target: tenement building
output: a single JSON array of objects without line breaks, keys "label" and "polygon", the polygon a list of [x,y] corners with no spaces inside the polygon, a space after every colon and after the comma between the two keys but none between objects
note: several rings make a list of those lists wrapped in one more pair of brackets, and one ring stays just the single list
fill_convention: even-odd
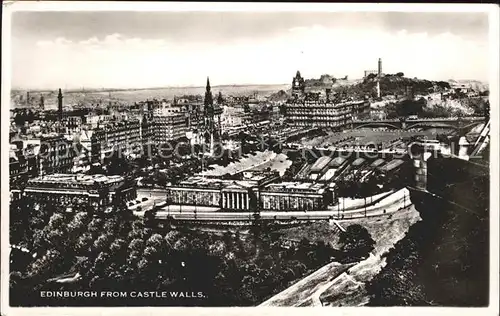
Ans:
[{"label": "tenement building", "polygon": [[9,153],[9,164],[10,186],[11,189],[16,188],[20,185],[24,184],[27,179],[36,176],[38,173],[38,158],[33,152],[28,149],[24,149],[22,141],[10,144]]},{"label": "tenement building", "polygon": [[164,113],[166,114],[155,116],[153,117],[154,131],[154,136],[153,138],[156,144],[164,144],[170,141],[184,137],[186,137],[186,133],[188,130],[188,118],[183,110],[178,112]]},{"label": "tenement building", "polygon": [[131,153],[140,149],[142,143],[141,136],[141,121],[134,119],[130,120],[120,120],[110,121],[101,126],[101,125],[92,131],[91,140],[91,153],[93,162],[97,162],[111,154],[114,151],[120,151],[124,154]]},{"label": "tenement building", "polygon": [[369,102],[366,100],[355,101],[342,98],[332,93],[331,88],[326,88],[324,93],[320,92],[306,92],[306,86],[304,80],[298,71],[292,82],[292,98],[288,100],[285,106],[285,117],[288,123],[294,126],[323,127],[330,127],[340,129],[349,125],[353,119],[359,116],[363,113],[369,113]]},{"label": "tenement building", "polygon": [[48,203],[65,207],[71,207],[81,204],[87,204],[95,209],[104,208],[127,201],[135,199],[137,195],[135,181],[121,176],[88,175],[80,174],[52,174],[29,180],[27,186],[24,191],[24,195],[39,203]]},{"label": "tenement building", "polygon": [[38,169],[41,175],[54,173],[58,173],[70,172],[74,165],[74,160],[77,156],[78,152],[73,145],[73,142],[66,139],[61,135],[55,133],[43,135],[36,139],[31,139],[27,141],[30,145],[34,145],[39,148],[38,154],[39,158],[38,160],[39,164]]}]

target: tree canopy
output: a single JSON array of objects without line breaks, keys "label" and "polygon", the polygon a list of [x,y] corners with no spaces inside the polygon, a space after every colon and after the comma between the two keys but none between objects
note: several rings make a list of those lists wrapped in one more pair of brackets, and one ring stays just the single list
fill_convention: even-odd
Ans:
[{"label": "tree canopy", "polygon": [[341,245],[341,250],[344,254],[343,262],[355,262],[360,260],[366,257],[374,248],[375,242],[366,228],[358,224],[354,224],[347,227],[345,232],[342,232],[340,236],[339,241]]}]

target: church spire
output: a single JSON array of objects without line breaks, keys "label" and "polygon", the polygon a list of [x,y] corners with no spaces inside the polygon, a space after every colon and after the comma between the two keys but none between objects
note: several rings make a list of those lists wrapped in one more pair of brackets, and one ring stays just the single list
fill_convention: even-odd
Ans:
[{"label": "church spire", "polygon": [[223,99],[221,91],[219,91],[217,102],[217,103],[221,105],[223,103]]},{"label": "church spire", "polygon": [[[205,96],[204,103],[205,109],[206,111],[211,112],[210,110],[213,106],[213,96],[212,96],[210,84],[209,77],[207,77],[207,83]],[[212,114],[210,113],[204,113],[207,114]]]}]

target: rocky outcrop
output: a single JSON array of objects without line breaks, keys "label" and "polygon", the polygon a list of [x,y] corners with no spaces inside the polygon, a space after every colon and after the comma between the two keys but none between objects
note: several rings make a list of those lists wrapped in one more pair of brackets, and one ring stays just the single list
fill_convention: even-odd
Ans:
[{"label": "rocky outcrop", "polygon": [[402,305],[423,306],[427,305],[442,306],[484,306],[488,305],[489,270],[489,169],[473,163],[456,159],[437,158],[428,161],[428,189],[431,193],[412,191],[411,199],[423,220],[413,225],[404,239],[397,243],[387,256],[387,265],[370,283],[367,289],[371,297],[369,305],[384,306]]}]

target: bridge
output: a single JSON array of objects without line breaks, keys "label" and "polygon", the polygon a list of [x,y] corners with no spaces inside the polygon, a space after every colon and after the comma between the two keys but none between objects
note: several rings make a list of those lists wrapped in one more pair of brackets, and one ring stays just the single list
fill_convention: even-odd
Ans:
[{"label": "bridge", "polygon": [[453,117],[451,118],[423,118],[410,120],[408,119],[404,120],[398,119],[374,120],[371,119],[367,120],[357,120],[352,122],[351,125],[352,129],[386,127],[392,129],[401,129],[406,130],[414,128],[447,128],[449,129],[466,131],[486,121],[486,117]]},{"label": "bridge", "polygon": [[457,155],[439,146],[432,148],[421,143],[415,143],[411,145],[411,148],[408,148],[408,153],[413,162],[416,173],[415,180],[415,186],[412,188],[426,192],[427,192],[427,187],[428,169],[427,165],[429,158],[436,158],[435,153],[439,153],[443,157],[454,159],[456,161],[462,160],[468,162],[468,170],[490,170],[487,165],[475,162],[469,160],[476,160],[476,158],[483,158],[479,155],[484,151],[489,144],[490,128],[490,118],[485,123],[482,129],[474,143],[469,144],[464,136],[459,142],[459,153]]}]

